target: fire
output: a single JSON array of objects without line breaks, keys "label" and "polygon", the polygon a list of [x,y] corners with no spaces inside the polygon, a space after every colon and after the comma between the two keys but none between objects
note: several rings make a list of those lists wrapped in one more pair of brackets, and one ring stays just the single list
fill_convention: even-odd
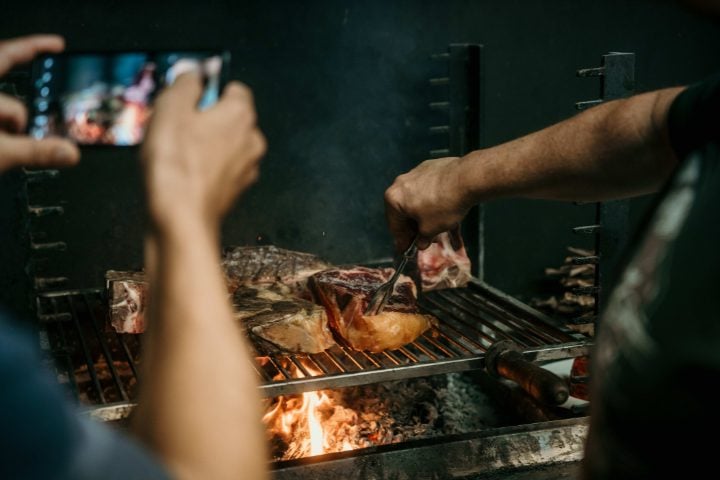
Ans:
[{"label": "fire", "polygon": [[287,443],[294,456],[317,455],[334,451],[341,451],[354,448],[348,441],[339,447],[335,446],[333,431],[324,427],[324,423],[333,416],[336,407],[326,392],[320,391],[318,392],[306,392],[299,396],[279,397],[275,406],[264,415],[263,421],[267,426],[271,435],[277,435]]},{"label": "fire", "polygon": [[266,426],[272,441],[278,439],[282,441],[287,459],[351,450],[362,446],[359,439],[358,416],[355,411],[338,404],[332,399],[332,391],[324,390],[313,392],[306,392],[300,395],[284,396],[277,397],[268,409],[262,419]]},{"label": "fire", "polygon": [[317,455],[324,452],[326,443],[324,434],[318,414],[318,405],[324,400],[315,393],[306,394],[308,402],[308,417],[309,431],[311,451],[311,455]]}]

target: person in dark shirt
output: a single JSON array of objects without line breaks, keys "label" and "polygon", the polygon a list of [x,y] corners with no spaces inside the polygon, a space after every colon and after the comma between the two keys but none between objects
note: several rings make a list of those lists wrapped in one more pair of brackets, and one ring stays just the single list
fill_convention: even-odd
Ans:
[{"label": "person in dark shirt", "polygon": [[[520,197],[575,201],[599,201],[665,190],[628,255],[628,260],[601,320],[591,367],[591,422],[583,465],[584,479],[659,478],[677,468],[685,474],[711,472],[716,470],[713,439],[720,426],[720,414],[712,398],[720,383],[720,74],[691,87],[665,89],[599,105],[568,120],[516,140],[460,157],[429,160],[396,179],[385,193],[387,220],[399,252],[408,246],[415,234],[420,234],[419,248],[427,247],[435,235],[454,227],[474,204],[495,198]],[[705,2],[705,8],[718,7],[719,2]]]},{"label": "person in dark shirt", "polygon": [[[190,479],[267,478],[265,434],[260,419],[260,399],[246,341],[232,315],[218,259],[220,222],[236,197],[258,178],[258,162],[265,149],[264,139],[256,125],[251,91],[236,82],[229,82],[217,104],[200,112],[197,107],[202,94],[202,81],[197,72],[184,74],[158,97],[141,154],[149,211],[145,266],[150,286],[149,325],[143,341],[143,380],[132,426],[133,437],[115,432],[103,425],[81,418],[60,387],[41,363],[37,341],[11,324],[6,314],[0,313],[0,454],[0,479],[47,480],[186,478]],[[79,162],[80,152],[71,142],[57,138],[38,140],[22,134],[28,117],[24,106],[13,98],[0,94],[0,173],[16,167],[69,167]],[[42,52],[60,52],[64,47],[62,38],[51,35],[37,35],[0,42],[0,75]]]},{"label": "person in dark shirt", "polygon": [[678,467],[688,473],[713,471],[715,443],[709,440],[720,425],[720,413],[713,405],[712,396],[720,386],[720,252],[720,165],[720,74],[683,91],[672,103],[667,121],[670,144],[680,162],[658,201],[633,249],[604,314],[593,359],[591,432],[587,450],[586,467],[592,478],[660,478],[669,468]]}]

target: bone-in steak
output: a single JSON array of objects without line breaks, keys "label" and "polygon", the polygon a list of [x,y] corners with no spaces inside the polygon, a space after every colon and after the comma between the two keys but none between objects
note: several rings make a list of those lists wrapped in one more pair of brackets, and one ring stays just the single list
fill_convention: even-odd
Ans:
[{"label": "bone-in steak", "polygon": [[309,301],[293,296],[287,286],[280,284],[269,286],[240,286],[233,295],[233,301],[236,317],[241,320],[244,327],[257,349],[265,353],[285,352],[304,353],[320,353],[335,344],[328,326],[328,317],[324,308]]},{"label": "bone-in steak", "polygon": [[110,318],[113,328],[120,333],[139,333],[145,330],[145,317],[147,284],[143,272],[131,272],[107,271],[106,278],[110,308]]},{"label": "bone-in steak", "polygon": [[359,266],[348,269],[331,269],[320,272],[310,277],[309,286],[317,298],[328,310],[331,329],[349,346],[355,349],[376,352],[388,349],[395,349],[413,341],[436,321],[432,316],[419,313],[416,302],[417,294],[415,285],[409,277],[401,275],[397,282],[393,293],[384,309],[379,315],[365,316],[364,311],[372,295],[379,286],[390,278],[394,272],[392,268],[374,269]]},{"label": "bone-in steak", "polygon": [[[241,287],[268,287],[267,291],[274,291],[276,295],[283,295],[272,314],[276,316],[275,321],[271,322],[270,314],[266,313],[254,320],[249,330],[253,339],[265,338],[260,334],[251,332],[268,332],[265,339],[283,349],[282,345],[288,345],[287,351],[312,353],[324,350],[321,346],[333,341],[327,332],[327,319],[322,308],[311,303],[312,296],[307,289],[307,278],[312,274],[330,267],[328,263],[312,254],[287,250],[272,246],[251,246],[227,249],[223,254],[221,263],[224,271],[229,294],[233,294]],[[111,314],[111,325],[120,333],[143,333],[145,329],[145,317],[147,284],[143,272],[118,272],[110,271],[106,274]],[[307,335],[319,335],[315,341],[304,340],[300,343],[298,335],[301,327],[308,328]],[[289,328],[288,332],[282,335],[281,328]],[[236,303],[236,308],[246,308]],[[252,310],[243,313],[246,317]],[[291,309],[294,313],[289,315]]]},{"label": "bone-in steak", "polygon": [[332,267],[329,263],[312,254],[287,250],[270,245],[271,246],[244,246],[228,249],[223,253],[222,265],[227,279],[228,287],[231,292],[241,285],[270,285],[278,283],[288,285],[296,295],[310,299],[306,287],[307,278],[314,273]]}]

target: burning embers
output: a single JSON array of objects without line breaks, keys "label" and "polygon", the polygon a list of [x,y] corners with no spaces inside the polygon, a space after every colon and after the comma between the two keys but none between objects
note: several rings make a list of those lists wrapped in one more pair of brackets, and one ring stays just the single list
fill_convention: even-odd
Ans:
[{"label": "burning embers", "polygon": [[295,396],[276,398],[274,405],[263,417],[263,422],[267,425],[273,447],[273,455],[281,454],[283,458],[296,458],[349,450],[361,447],[356,440],[358,436],[358,414],[354,411],[336,403],[328,391],[308,392]]},{"label": "burning embers", "polygon": [[266,425],[275,460],[284,460],[351,450],[421,438],[480,430],[495,423],[494,414],[488,405],[489,401],[468,378],[458,374],[444,376],[428,377],[346,388],[341,390],[325,390],[269,399],[263,420]]}]

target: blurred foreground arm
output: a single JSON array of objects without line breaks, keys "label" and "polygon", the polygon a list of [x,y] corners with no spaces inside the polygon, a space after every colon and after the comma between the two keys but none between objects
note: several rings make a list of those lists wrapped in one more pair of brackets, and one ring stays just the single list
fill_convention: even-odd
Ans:
[{"label": "blurred foreground arm", "polygon": [[592,201],[626,197],[656,191],[671,174],[677,162],[668,138],[667,117],[670,105],[683,88],[670,88],[602,104],[565,121],[499,146],[473,152],[461,158],[454,157],[426,161],[406,174],[399,176],[385,194],[387,220],[398,250],[403,250],[418,231],[422,237],[420,248],[425,248],[436,234],[448,230],[461,221],[471,207],[480,202],[499,198],[516,197],[576,201]]},{"label": "blurred foreground arm", "polygon": [[237,196],[258,178],[258,161],[265,149],[264,139],[255,124],[255,113],[250,90],[236,83],[229,84],[218,104],[202,112],[195,109],[203,88],[197,74],[185,74],[158,98],[142,153],[151,226],[146,243],[146,265],[150,286],[150,320],[144,346],[142,388],[133,424],[134,431],[160,455],[179,478],[206,479],[266,479],[266,439],[261,423],[260,400],[248,347],[232,312],[220,266],[219,228],[221,220]]}]

